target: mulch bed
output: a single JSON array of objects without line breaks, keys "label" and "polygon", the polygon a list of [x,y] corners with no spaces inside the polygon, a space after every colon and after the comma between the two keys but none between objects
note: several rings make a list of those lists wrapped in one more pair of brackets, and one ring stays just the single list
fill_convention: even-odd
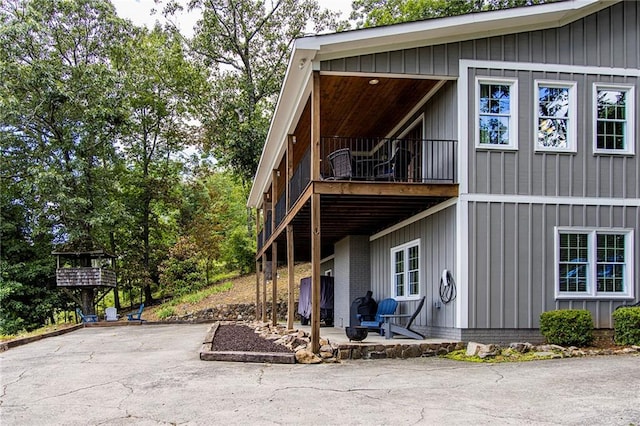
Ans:
[{"label": "mulch bed", "polygon": [[262,337],[251,328],[243,325],[220,325],[215,333],[212,344],[211,351],[239,351],[243,352],[284,353],[292,353],[292,351],[286,347],[275,343]]}]

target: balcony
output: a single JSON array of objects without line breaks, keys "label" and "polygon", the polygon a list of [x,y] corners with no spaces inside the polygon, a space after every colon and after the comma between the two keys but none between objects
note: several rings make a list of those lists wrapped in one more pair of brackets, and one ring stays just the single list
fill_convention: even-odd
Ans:
[{"label": "balcony", "polygon": [[76,267],[74,268],[58,268],[56,272],[57,281],[57,285],[61,287],[116,287],[116,276],[115,271],[109,269],[105,269],[97,267]]},{"label": "balcony", "polygon": [[457,141],[449,140],[366,138],[326,137],[321,139],[321,174],[324,179],[355,181],[383,181],[407,183],[453,184],[456,179],[456,157]]},{"label": "balcony", "polygon": [[[321,194],[322,226],[323,239],[329,244],[348,234],[367,234],[383,229],[431,206],[457,195],[457,140],[412,139],[408,138],[369,138],[323,137],[320,146],[320,179],[314,183],[314,192]],[[278,180],[275,188],[288,188],[277,193],[277,199],[265,210],[263,227],[257,235],[259,253],[274,234],[276,239],[283,239],[281,225],[285,222],[293,224],[301,235],[308,235],[310,217],[309,202],[306,198],[311,180],[311,150],[309,146],[304,152],[300,152],[291,168],[290,180],[286,181],[287,174],[281,167],[273,178]],[[300,239],[300,246],[309,243]],[[286,217],[292,212],[295,217]]]}]

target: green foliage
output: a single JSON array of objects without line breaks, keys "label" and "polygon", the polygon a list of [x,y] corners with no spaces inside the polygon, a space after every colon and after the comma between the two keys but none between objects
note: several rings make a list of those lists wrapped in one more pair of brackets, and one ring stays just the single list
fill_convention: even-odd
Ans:
[{"label": "green foliage", "polygon": [[620,307],[614,311],[612,315],[614,322],[615,343],[621,345],[640,345],[640,307]]},{"label": "green foliage", "polygon": [[163,319],[165,319],[175,315],[175,310],[173,307],[169,306],[163,306],[158,309],[157,314],[158,318]]},{"label": "green foliage", "polygon": [[241,275],[249,273],[255,269],[256,238],[249,234],[245,226],[238,226],[230,230],[222,245],[221,252],[221,260],[225,262],[230,269],[240,271]]},{"label": "green foliage", "polygon": [[177,296],[183,295],[197,290],[205,286],[205,278],[198,266],[197,252],[197,248],[192,239],[187,237],[182,237],[169,251],[169,256],[160,266],[160,282],[163,288]]},{"label": "green foliage", "polygon": [[354,0],[352,4],[353,11],[350,18],[356,21],[356,27],[372,27],[443,17],[460,15],[479,12],[548,3],[556,0]]},{"label": "green foliage", "polygon": [[[139,29],[118,50],[113,59],[123,83],[122,103],[128,108],[127,125],[120,141],[122,154],[129,167],[128,172],[122,177],[122,202],[126,207],[127,216],[122,218],[116,241],[127,241],[117,251],[127,254],[122,273],[131,283],[144,288],[146,304],[152,299],[152,289],[159,284],[160,265],[167,257],[167,251],[178,238],[177,220],[181,201],[181,182],[185,159],[181,157],[187,142],[194,139],[195,128],[188,123],[193,122],[191,99],[198,93],[205,90],[206,79],[202,70],[187,60],[181,40],[176,34],[163,32],[158,27],[151,31]],[[183,274],[192,267],[185,264]]]},{"label": "green foliage", "polygon": [[[210,91],[202,93],[198,102],[200,114],[198,118],[205,128],[201,141],[203,147],[213,153],[220,164],[233,170],[244,180],[245,184],[250,182],[256,170],[272,114],[288,62],[290,49],[294,39],[303,35],[310,21],[316,31],[328,28],[337,28],[338,24],[335,20],[337,14],[321,10],[315,0],[285,0],[276,2],[213,0],[192,0],[187,4],[190,10],[202,10],[202,19],[197,22],[193,39],[189,41],[192,54],[211,70]],[[181,8],[178,1],[166,1],[164,12],[169,15],[175,14]]]},{"label": "green foliage", "polygon": [[233,282],[225,282],[227,283],[216,284],[202,290],[190,293],[185,293],[178,297],[174,297],[170,301],[163,304],[158,310],[156,314],[161,320],[176,315],[176,307],[182,304],[196,304],[207,298],[208,296],[219,293],[230,291],[233,287]]},{"label": "green foliage", "polygon": [[549,359],[553,358],[555,355],[538,355],[534,352],[530,352],[522,353],[509,348],[501,350],[500,353],[492,357],[481,358],[477,355],[471,356],[466,355],[466,350],[457,350],[441,356],[456,361],[462,361],[480,363],[491,363],[514,362],[519,362]]},{"label": "green foliage", "polygon": [[209,296],[215,294],[230,291],[233,287],[233,283],[231,282],[221,284],[217,284],[206,289],[193,293],[185,295],[180,298],[178,303],[183,303],[196,304],[203,300]]},{"label": "green foliage", "polygon": [[560,310],[543,312],[540,317],[540,331],[546,339],[548,343],[566,346],[586,346],[593,342],[593,319],[590,311],[586,310],[572,309]]},{"label": "green foliage", "polygon": [[[252,233],[236,184],[220,183],[215,196],[220,207],[231,196],[233,208],[199,209],[189,219],[190,226],[181,229],[184,198],[192,182],[187,174],[185,148],[193,148],[200,134],[194,114],[196,107],[209,109],[209,76],[199,62],[186,55],[184,41],[176,32],[138,28],[117,17],[109,0],[50,1],[46,0],[7,0],[0,3],[0,124],[1,183],[0,326],[4,330],[30,329],[56,318],[56,312],[74,309],[70,301],[55,289],[55,263],[50,251],[61,248],[80,249],[106,248],[118,255],[118,279],[122,294],[137,298],[143,292],[148,303],[160,280],[160,268],[176,242],[196,236],[194,256],[167,264],[168,271],[189,286],[201,286],[232,262],[220,259],[226,235],[242,225]],[[190,158],[197,170],[198,157]]]},{"label": "green foliage", "polygon": [[77,247],[91,247],[98,236],[97,229],[108,216],[108,203],[112,191],[113,167],[117,160],[112,140],[123,120],[118,98],[116,75],[108,60],[111,50],[126,34],[125,22],[118,19],[110,2],[98,0],[85,0],[58,2],[43,0],[20,1],[2,2],[0,13],[3,29],[0,35],[0,72],[4,76],[0,85],[0,119],[4,141],[10,142],[3,152],[10,157],[9,161],[21,163],[14,178],[27,180],[39,207],[31,211],[37,224],[56,224],[49,232],[55,233],[57,243],[69,243]]}]

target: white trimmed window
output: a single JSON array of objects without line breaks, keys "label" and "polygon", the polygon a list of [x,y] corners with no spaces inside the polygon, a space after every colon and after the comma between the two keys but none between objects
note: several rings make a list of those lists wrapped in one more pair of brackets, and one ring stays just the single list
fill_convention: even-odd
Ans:
[{"label": "white trimmed window", "polygon": [[535,87],[536,117],[534,134],[536,135],[535,146],[536,151],[569,152],[575,152],[577,127],[576,112],[577,108],[576,93],[576,83],[572,83],[541,81],[535,81]]},{"label": "white trimmed window", "polygon": [[556,257],[557,261],[556,274],[556,298],[633,298],[633,231],[624,229],[593,229],[557,228],[556,237]]},{"label": "white trimmed window", "polygon": [[609,154],[634,154],[634,146],[635,142],[634,135],[634,120],[635,114],[634,107],[635,103],[633,86],[609,85],[596,83],[593,90],[594,120],[594,152]]},{"label": "white trimmed window", "polygon": [[418,299],[420,295],[420,240],[418,239],[391,249],[391,253],[392,277],[391,281],[393,286],[392,293],[395,299],[400,300]]},{"label": "white trimmed window", "polygon": [[476,110],[477,119],[476,124],[476,148],[505,149],[517,149],[517,79],[496,79],[483,77],[476,79],[476,97],[477,101]]}]

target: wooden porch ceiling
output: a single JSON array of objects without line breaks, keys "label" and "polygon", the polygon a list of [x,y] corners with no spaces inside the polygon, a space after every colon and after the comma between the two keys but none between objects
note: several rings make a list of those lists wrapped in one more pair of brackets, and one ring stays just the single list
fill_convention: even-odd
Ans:
[{"label": "wooden porch ceiling", "polygon": [[[365,77],[326,75],[320,75],[320,115],[321,137],[383,138],[389,135],[397,124],[408,115],[411,111],[437,84],[438,80],[402,78],[376,77],[378,83],[374,85],[369,83],[374,77]],[[311,100],[309,99],[299,119],[294,132],[297,142],[294,146],[294,164],[301,160],[310,145],[311,121]]]},{"label": "wooden porch ceiling", "polygon": [[[320,84],[321,99],[320,104],[321,137],[339,136],[348,137],[385,137],[416,105],[437,84],[438,80],[378,77],[364,77],[325,75],[321,75]],[[369,84],[375,79],[378,84]]]},{"label": "wooden porch ceiling", "polygon": [[[369,195],[362,195],[363,191],[353,190],[346,194],[325,193],[321,195],[321,257],[326,257],[333,254],[335,243],[349,235],[372,235],[450,198],[458,194],[458,184],[438,185],[438,192],[431,195],[417,195],[411,190],[405,191],[405,195],[390,195],[380,196],[371,193],[376,191],[369,191]],[[311,204],[309,199],[291,222],[294,229],[294,255],[296,261],[309,261],[311,257]],[[286,233],[282,232],[276,239],[280,247],[286,247]],[[286,249],[279,249],[278,254],[279,260],[286,261]],[[353,183],[354,186],[375,186],[375,184]],[[397,186],[412,186],[399,184],[393,184]]]}]

